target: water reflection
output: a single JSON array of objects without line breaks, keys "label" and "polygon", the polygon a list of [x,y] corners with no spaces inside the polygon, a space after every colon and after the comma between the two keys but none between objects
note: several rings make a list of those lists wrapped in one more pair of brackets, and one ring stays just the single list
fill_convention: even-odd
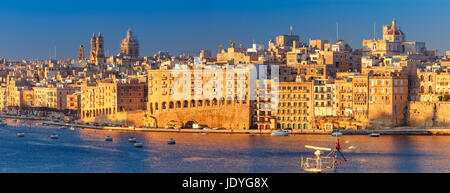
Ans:
[{"label": "water reflection", "polygon": [[[297,135],[285,137],[277,137],[262,135],[199,134],[179,133],[124,132],[86,129],[64,130],[49,126],[29,127],[15,127],[11,121],[13,126],[0,127],[0,152],[3,156],[0,160],[0,172],[212,172],[302,172],[299,166],[300,156],[313,156],[313,150],[305,149],[304,145],[311,145],[325,147],[334,147],[337,138],[326,135]],[[339,168],[337,172],[450,172],[449,164],[450,152],[450,136],[382,136],[378,138],[372,138],[368,136],[344,136],[340,138],[342,151],[348,160]],[[143,148],[134,148],[132,143],[127,142],[130,137],[136,137],[138,141],[143,143]],[[48,137],[53,133],[57,133],[61,137],[54,141]],[[167,140],[171,138],[176,139],[176,145],[168,145]],[[16,137],[17,132],[25,132],[25,138]],[[105,136],[111,136],[114,141],[105,141]]]}]

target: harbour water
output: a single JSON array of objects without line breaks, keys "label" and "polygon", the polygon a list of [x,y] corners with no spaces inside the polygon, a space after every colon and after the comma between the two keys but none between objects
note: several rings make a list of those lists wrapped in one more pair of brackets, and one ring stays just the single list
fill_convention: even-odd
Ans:
[{"label": "harbour water", "polygon": [[[309,145],[325,147],[334,147],[337,138],[327,135],[306,135],[284,136],[232,134],[210,134],[206,135],[190,133],[126,132],[85,129],[60,129],[55,126],[36,126],[37,121],[22,121],[14,122],[7,120],[8,126],[0,127],[0,172],[76,172],[101,172],[114,173],[127,172],[150,173],[183,172],[194,173],[198,172],[277,173],[303,172],[300,168],[300,156],[313,156],[313,151],[303,147]],[[342,151],[348,160],[338,168],[337,172],[351,173],[358,172],[370,173],[375,172],[390,173],[407,172],[450,172],[450,136],[403,136],[387,135],[376,138],[359,135],[344,136],[340,137]],[[129,137],[134,137],[143,144],[143,148],[136,148],[128,141]],[[167,140],[171,138],[176,139],[176,145],[168,145]],[[50,139],[51,134],[58,134],[60,139]],[[113,141],[105,141],[105,136],[111,136]],[[33,126],[27,127],[21,126],[24,122]],[[17,137],[17,133],[24,133],[25,137]]]}]

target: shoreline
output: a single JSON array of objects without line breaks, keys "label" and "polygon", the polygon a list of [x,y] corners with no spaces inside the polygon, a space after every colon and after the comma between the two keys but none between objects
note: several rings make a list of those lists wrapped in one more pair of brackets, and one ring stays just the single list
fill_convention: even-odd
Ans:
[{"label": "shoreline", "polygon": [[[85,129],[107,130],[112,131],[158,132],[165,132],[188,133],[201,133],[228,134],[254,134],[269,135],[275,130],[220,130],[206,129],[208,130],[200,129],[177,129],[155,128],[144,128],[122,127],[102,126],[98,126],[74,123],[56,122],[51,121],[51,118],[38,117],[26,116],[4,115],[0,115],[0,118],[13,119],[38,120],[45,121],[44,123],[50,125],[54,125],[74,127]],[[384,135],[450,135],[450,128],[424,128],[402,127],[395,127],[397,128],[385,129],[374,129],[352,130],[345,130],[341,131],[343,135],[368,135],[375,132]],[[299,135],[330,135],[332,131],[320,130],[294,130],[289,131],[290,134]]]}]

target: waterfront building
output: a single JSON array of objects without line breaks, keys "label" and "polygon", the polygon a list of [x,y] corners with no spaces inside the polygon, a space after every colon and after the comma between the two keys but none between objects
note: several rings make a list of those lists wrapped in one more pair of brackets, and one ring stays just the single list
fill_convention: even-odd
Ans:
[{"label": "waterfront building", "polygon": [[276,128],[279,129],[311,129],[314,118],[314,114],[313,101],[311,97],[313,92],[313,81],[305,81],[300,80],[293,82],[279,82],[279,97],[278,108],[271,113],[276,117]]},{"label": "waterfront building", "polygon": [[250,86],[250,71],[246,68],[234,68],[231,66],[224,68],[205,67],[200,69],[194,69],[183,65],[172,69],[162,69],[148,70],[148,95],[146,125],[150,127],[182,127],[191,128],[194,123],[207,125],[210,127],[221,127],[231,129],[249,129],[252,125],[251,121],[250,96],[249,92]]}]

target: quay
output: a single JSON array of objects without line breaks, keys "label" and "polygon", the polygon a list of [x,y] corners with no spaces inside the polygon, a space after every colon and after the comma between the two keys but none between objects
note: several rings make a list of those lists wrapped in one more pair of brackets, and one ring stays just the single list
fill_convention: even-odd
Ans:
[{"label": "quay", "polygon": [[[44,117],[24,116],[4,115],[0,115],[0,118],[20,119],[35,120],[41,120],[45,121],[44,123],[49,125],[70,126],[86,129],[108,130],[113,131],[128,131],[151,132],[164,132],[187,133],[205,133],[230,134],[259,134],[266,135],[270,134],[275,130],[233,130],[227,129],[223,130],[203,129],[192,129],[186,128],[182,129],[152,128],[127,127],[123,127],[117,126],[118,127],[108,126],[99,126],[84,124],[73,123],[57,122],[51,121],[51,118]],[[345,135],[367,135],[373,133],[379,133],[382,135],[450,135],[450,128],[444,127],[394,127],[396,128],[376,129],[368,129],[354,130],[350,129],[340,131]],[[318,130],[308,129],[306,130],[295,129],[288,131],[294,135],[308,134],[319,135],[328,135],[333,132],[330,130]]]}]

